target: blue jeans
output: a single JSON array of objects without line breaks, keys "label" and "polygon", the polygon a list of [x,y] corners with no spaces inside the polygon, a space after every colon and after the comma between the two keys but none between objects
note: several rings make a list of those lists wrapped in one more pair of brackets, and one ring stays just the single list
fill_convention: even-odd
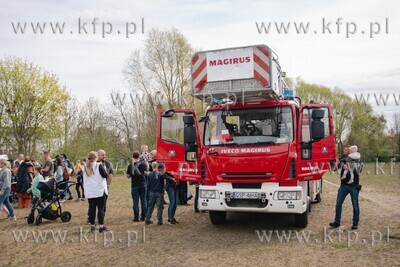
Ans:
[{"label": "blue jeans", "polygon": [[11,188],[6,188],[2,196],[0,196],[0,207],[4,204],[8,210],[10,214],[11,217],[14,217],[14,210],[9,201],[9,197],[11,190]]},{"label": "blue jeans", "polygon": [[68,197],[73,198],[73,195],[71,190],[69,186],[66,190],[66,193],[70,196]]},{"label": "blue jeans", "polygon": [[171,220],[175,218],[175,214],[177,206],[179,194],[178,196],[178,190],[170,186],[168,186],[166,191],[167,191],[168,196],[169,200],[168,215],[168,220]]},{"label": "blue jeans", "polygon": [[359,192],[356,187],[352,185],[342,184],[341,184],[338,190],[337,200],[336,205],[336,211],[335,222],[339,224],[341,223],[342,206],[347,195],[350,194],[353,208],[353,225],[358,225],[360,212],[359,204],[358,200]]},{"label": "blue jeans", "polygon": [[151,192],[147,195],[150,195],[150,204],[149,204],[147,213],[146,217],[146,221],[150,221],[153,211],[155,206],[157,206],[157,219],[159,223],[162,223],[163,221],[162,214],[163,216],[164,202],[163,193],[157,192]]},{"label": "blue jeans", "polygon": [[146,215],[147,209],[146,191],[146,187],[144,186],[142,187],[132,187],[131,190],[131,194],[133,202],[133,205],[134,219],[138,219],[139,217],[139,200],[140,198],[141,206],[141,219],[144,219]]},{"label": "blue jeans", "polygon": [[147,184],[146,187],[146,192],[145,197],[147,204],[147,210],[150,205],[150,193],[148,187],[147,189]]}]

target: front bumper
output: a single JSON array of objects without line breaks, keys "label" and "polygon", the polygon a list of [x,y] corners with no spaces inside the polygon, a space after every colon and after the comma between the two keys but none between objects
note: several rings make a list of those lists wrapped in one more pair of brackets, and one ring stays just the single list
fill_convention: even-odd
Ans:
[{"label": "front bumper", "polygon": [[[237,189],[238,188],[233,189],[231,184],[227,183],[219,184],[215,186],[200,186],[199,190],[216,190],[215,198],[203,198],[200,193],[199,200],[199,210],[226,211],[252,212],[269,213],[294,213],[299,214],[304,213],[307,209],[307,194],[302,186],[288,186],[282,187],[277,183],[263,183],[261,189],[243,189],[245,188]],[[301,191],[301,197],[297,200],[278,200],[278,191],[293,192]],[[234,192],[254,193],[258,193],[259,197],[258,199],[236,199],[232,197]]]}]

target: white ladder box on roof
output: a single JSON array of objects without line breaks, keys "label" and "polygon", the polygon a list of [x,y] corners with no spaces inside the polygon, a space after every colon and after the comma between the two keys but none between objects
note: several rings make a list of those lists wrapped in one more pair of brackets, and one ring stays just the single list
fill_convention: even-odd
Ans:
[{"label": "white ladder box on roof", "polygon": [[257,45],[253,46],[198,52],[192,58],[192,95],[203,100],[207,98],[228,98],[233,95],[238,99],[243,99],[246,101],[254,101],[273,99],[278,99],[283,92],[283,83],[281,79],[281,69],[277,59],[273,57],[273,53],[269,47],[265,45]]}]

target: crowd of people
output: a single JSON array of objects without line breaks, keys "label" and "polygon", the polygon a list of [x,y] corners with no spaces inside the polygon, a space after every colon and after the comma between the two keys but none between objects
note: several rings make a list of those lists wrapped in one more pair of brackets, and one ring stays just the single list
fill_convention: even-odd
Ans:
[{"label": "crowd of people", "polygon": [[[0,209],[6,213],[7,219],[16,220],[13,208],[9,200],[14,196],[20,209],[31,208],[30,212],[34,214],[36,205],[40,201],[41,193],[37,186],[41,181],[54,178],[58,186],[62,190],[61,203],[74,199],[73,192],[66,183],[74,173],[76,177],[75,189],[77,195],[76,202],[88,201],[87,224],[91,226],[91,231],[103,232],[108,230],[104,223],[108,196],[114,173],[113,165],[106,158],[106,151],[101,150],[89,152],[87,156],[79,159],[74,165],[65,154],[59,154],[53,159],[48,151],[43,152],[43,165],[20,153],[15,161],[0,160]],[[191,197],[187,184],[176,181],[168,172],[164,164],[156,162],[156,150],[148,152],[148,145],[142,145],[141,152],[135,150],[132,154],[132,160],[126,171],[127,178],[131,180],[131,190],[133,221],[137,222],[141,221],[148,225],[154,223],[151,219],[154,208],[157,207],[157,224],[162,226],[164,205],[168,204],[167,216],[169,224],[178,224],[175,215],[178,203],[185,204]],[[168,198],[168,203],[164,199],[165,191]],[[198,212],[197,206],[194,211]],[[14,164],[11,170],[11,163]]]},{"label": "crowd of people", "polygon": [[[175,215],[178,203],[186,204],[188,198],[191,198],[190,193],[187,189],[187,183],[180,183],[171,176],[163,163],[156,163],[156,152],[155,150],[148,152],[148,148],[147,145],[142,145],[140,153],[138,150],[133,151],[132,156],[132,162],[127,169],[127,176],[131,181],[131,194],[133,202],[133,222],[144,221],[146,225],[153,224],[151,217],[155,206],[157,206],[157,225],[163,225],[163,210],[166,203],[164,199],[164,193],[167,192],[169,204],[167,214],[169,224],[177,224],[178,222],[175,217]],[[179,192],[179,188],[183,188],[183,192]]]},{"label": "crowd of people", "polygon": [[[102,150],[90,152],[86,157],[82,157],[74,166],[65,154],[56,155],[54,162],[48,151],[43,152],[44,160],[43,166],[29,157],[19,154],[12,169],[10,162],[4,159],[0,159],[0,211],[5,212],[8,220],[16,220],[14,209],[9,201],[14,190],[20,209],[31,207],[31,213],[35,211],[36,204],[40,201],[41,194],[37,187],[40,181],[53,177],[63,190],[62,202],[73,199],[73,194],[69,186],[62,182],[68,181],[74,172],[77,176],[75,188],[77,195],[76,201],[88,200],[88,215],[87,224],[91,226],[91,231],[99,230],[100,233],[108,230],[104,223],[108,196],[114,173],[113,165],[106,158],[106,152]],[[167,193],[169,204],[167,214],[169,224],[178,224],[175,215],[178,203],[185,204],[191,197],[186,183],[178,182],[169,174],[165,164],[156,161],[157,152],[154,150],[149,153],[147,145],[143,145],[140,152],[136,149],[132,154],[132,161],[129,165],[126,172],[127,178],[131,180],[131,194],[133,206],[133,222],[143,221],[146,225],[153,224],[151,218],[155,207],[157,207],[157,225],[163,225],[164,194]],[[347,146],[344,150],[344,157],[340,160],[339,167],[341,171],[341,184],[338,191],[335,218],[330,224],[331,227],[340,227],[342,206],[347,195],[350,195],[353,207],[353,222],[352,229],[358,229],[360,212],[358,198],[361,187],[359,183],[359,175],[362,169],[361,156],[356,146]],[[195,212],[199,212],[198,203],[199,184],[196,184],[196,191],[194,205]]]}]

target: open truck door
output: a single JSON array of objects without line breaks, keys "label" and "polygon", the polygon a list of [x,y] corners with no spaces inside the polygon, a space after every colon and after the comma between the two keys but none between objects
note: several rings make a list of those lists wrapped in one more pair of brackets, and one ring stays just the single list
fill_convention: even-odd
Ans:
[{"label": "open truck door", "polygon": [[157,129],[157,162],[164,162],[168,173],[169,173],[177,180],[185,182],[199,182],[201,178],[199,167],[200,140],[198,128],[194,110],[190,109],[170,109],[168,110],[161,110],[158,112]]},{"label": "open truck door", "polygon": [[300,143],[298,147],[298,175],[299,181],[311,181],[321,179],[325,172],[332,170],[336,163],[336,157],[335,140],[333,120],[332,110],[329,104],[316,104],[302,104],[299,119],[299,124],[298,139]]}]

